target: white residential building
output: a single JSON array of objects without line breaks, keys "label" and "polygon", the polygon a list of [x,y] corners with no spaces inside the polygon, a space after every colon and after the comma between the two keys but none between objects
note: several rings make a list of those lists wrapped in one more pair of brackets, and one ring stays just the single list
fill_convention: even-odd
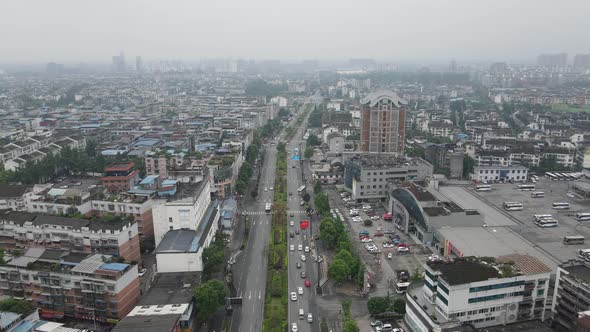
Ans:
[{"label": "white residential building", "polygon": [[407,291],[405,323],[412,332],[424,332],[445,330],[467,323],[473,324],[476,329],[534,319],[544,320],[551,269],[532,256],[517,254],[513,254],[496,259],[460,258],[450,262],[430,262],[426,264],[424,283],[412,285]]},{"label": "white residential building", "polygon": [[193,185],[189,184],[185,184],[178,187],[178,191],[176,195],[167,199],[155,200],[152,207],[155,243],[157,247],[168,231],[181,229],[196,230],[199,224],[211,202],[211,196],[212,176],[206,174],[202,181]]}]

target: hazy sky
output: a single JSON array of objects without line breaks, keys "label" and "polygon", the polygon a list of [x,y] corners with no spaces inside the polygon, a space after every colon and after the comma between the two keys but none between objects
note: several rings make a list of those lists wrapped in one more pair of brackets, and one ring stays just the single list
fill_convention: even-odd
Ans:
[{"label": "hazy sky", "polygon": [[495,60],[534,61],[538,53],[568,52],[571,58],[574,53],[590,53],[590,0],[357,0],[118,0],[0,0],[0,62],[110,62],[111,57],[123,49],[128,59],[140,54],[146,59],[171,59],[194,60],[213,57],[299,60],[304,59],[345,59],[363,57],[381,60],[449,62],[454,57],[458,62],[473,60]]}]

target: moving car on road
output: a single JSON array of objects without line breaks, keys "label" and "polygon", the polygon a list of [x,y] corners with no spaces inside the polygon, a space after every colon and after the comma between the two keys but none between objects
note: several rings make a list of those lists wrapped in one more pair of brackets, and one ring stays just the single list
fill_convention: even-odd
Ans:
[{"label": "moving car on road", "polygon": [[296,292],[291,292],[290,295],[292,301],[297,301],[298,297],[297,299],[297,295]]},{"label": "moving car on road", "polygon": [[306,256],[305,255],[301,255],[300,259],[301,257],[301,261],[305,262],[306,260]]},{"label": "moving car on road", "polygon": [[298,292],[299,295],[303,295],[303,287],[299,287],[297,288]]}]

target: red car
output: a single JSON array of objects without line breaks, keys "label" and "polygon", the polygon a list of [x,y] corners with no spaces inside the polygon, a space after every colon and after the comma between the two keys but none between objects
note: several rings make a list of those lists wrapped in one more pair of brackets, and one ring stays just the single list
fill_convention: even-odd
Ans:
[{"label": "red car", "polygon": [[377,232],[373,235],[376,237],[384,236],[384,233],[379,231],[380,232]]},{"label": "red car", "polygon": [[310,287],[311,285],[310,280],[305,280],[304,283],[305,287]]}]

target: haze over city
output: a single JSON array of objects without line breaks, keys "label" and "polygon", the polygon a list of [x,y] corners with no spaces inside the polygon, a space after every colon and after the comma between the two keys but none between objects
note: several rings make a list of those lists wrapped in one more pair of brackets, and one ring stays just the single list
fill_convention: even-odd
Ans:
[{"label": "haze over city", "polygon": [[590,29],[590,2],[581,0],[558,2],[548,0],[500,1],[438,1],[432,0],[406,1],[377,0],[361,1],[315,0],[287,1],[264,0],[248,1],[231,0],[225,1],[121,1],[115,0],[91,1],[64,0],[60,1],[4,1],[0,17],[1,63],[88,62],[108,62],[111,56],[122,50],[130,56],[140,55],[147,59],[167,59],[196,60],[204,58],[242,58],[296,60],[310,59],[335,60],[363,57],[380,60],[446,62],[455,59],[462,62],[485,61],[534,62],[536,54],[564,52],[572,54],[590,52],[590,45],[584,42]]}]

